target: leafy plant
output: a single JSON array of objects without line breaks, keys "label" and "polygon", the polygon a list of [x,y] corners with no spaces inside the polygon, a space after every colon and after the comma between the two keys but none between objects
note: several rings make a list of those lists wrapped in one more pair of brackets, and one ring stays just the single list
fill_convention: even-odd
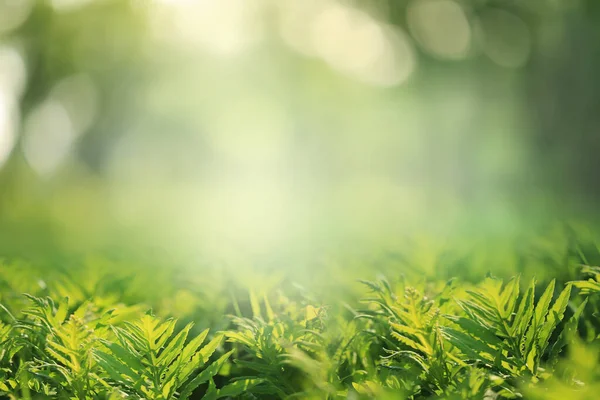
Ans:
[{"label": "leafy plant", "polygon": [[[520,296],[520,281],[517,276],[503,286],[502,281],[490,278],[486,279],[477,289],[468,291],[468,298],[458,301],[465,314],[464,316],[446,315],[447,319],[453,322],[454,326],[443,327],[442,332],[446,340],[459,349],[465,360],[470,363],[477,363],[505,378],[527,376],[537,379],[545,376],[547,371],[543,367],[545,358],[555,359],[564,345],[564,335],[555,335],[556,339],[551,342],[552,334],[560,332],[560,324],[564,320],[572,287],[567,285],[552,304],[555,285],[554,280],[549,284],[536,302],[535,297],[535,281],[531,281],[526,291]],[[572,330],[585,306],[585,301],[570,319],[562,333]]]},{"label": "leafy plant", "polygon": [[160,400],[173,398],[186,399],[202,384],[210,383],[204,399],[214,399],[235,395],[260,382],[258,379],[252,380],[236,381],[221,389],[216,389],[213,379],[230,356],[231,352],[224,354],[211,364],[207,362],[221,343],[223,336],[219,334],[202,347],[208,333],[208,329],[185,344],[193,324],[188,324],[176,334],[174,333],[177,321],[173,319],[163,321],[147,313],[136,322],[126,322],[124,326],[111,328],[118,341],[102,340],[103,349],[94,349],[95,358],[109,376],[109,381],[115,384],[127,394],[139,396],[143,398]]},{"label": "leafy plant", "polygon": [[[370,331],[376,346],[385,351],[380,356],[380,365],[385,372],[379,376],[387,386],[411,395],[441,393],[453,378],[455,373],[450,362],[454,355],[446,350],[442,341],[439,323],[441,310],[449,306],[448,295],[452,289],[450,281],[443,291],[432,298],[428,298],[415,288],[401,283],[398,295],[387,280],[382,279],[378,282],[364,282],[376,296],[364,300],[374,309],[364,311],[361,317],[374,321]],[[401,375],[398,371],[408,372]]]},{"label": "leafy plant", "polygon": [[[67,267],[49,271],[43,285],[37,281],[40,270],[31,265],[17,273],[19,263],[2,264],[1,271],[12,276],[0,278],[0,395],[15,399],[49,398],[94,400],[141,399],[155,400],[274,399],[484,399],[545,398],[556,392],[562,397],[591,398],[600,381],[598,354],[600,268],[584,266],[581,270],[586,279],[576,281],[554,280],[543,286],[531,278],[524,286],[519,276],[506,280],[489,277],[473,283],[460,277],[446,281],[435,278],[435,262],[442,259],[442,252],[427,261],[427,274],[416,274],[396,280],[381,279],[343,284],[345,290],[321,295],[310,287],[284,286],[283,273],[253,289],[225,277],[211,286],[211,278],[219,274],[201,275],[183,285],[180,274],[170,280],[167,288],[144,297],[144,283],[152,281],[151,275],[139,279],[97,260],[89,264],[90,270],[71,273]],[[561,262],[560,254],[576,259],[576,247],[564,246],[552,257],[555,267]],[[125,275],[137,281],[135,294],[120,295],[128,285]],[[157,313],[144,311],[150,307],[142,299],[146,297]],[[171,299],[175,284],[183,290]],[[24,296],[16,293],[19,288],[32,292]],[[333,283],[321,282],[319,287],[333,287]],[[25,282],[27,274],[37,282]],[[317,276],[320,280],[326,275],[326,269]],[[451,257],[456,268],[459,257]],[[235,298],[241,289],[245,297]],[[225,309],[237,316],[225,316]],[[387,266],[392,278],[393,267]]]},{"label": "leafy plant", "polygon": [[307,377],[297,365],[301,363],[308,371],[315,361],[306,355],[319,350],[321,346],[318,332],[310,329],[311,324],[318,316],[318,310],[311,306],[307,307],[304,315],[295,308],[291,308],[289,303],[285,305],[288,310],[292,309],[292,315],[276,315],[266,297],[263,300],[268,320],[263,319],[261,315],[261,304],[251,291],[250,295],[254,318],[232,317],[237,330],[225,332],[228,340],[241,346],[240,353],[235,361],[236,365],[262,378],[264,383],[255,391],[260,394],[286,398],[291,395],[302,392]]}]

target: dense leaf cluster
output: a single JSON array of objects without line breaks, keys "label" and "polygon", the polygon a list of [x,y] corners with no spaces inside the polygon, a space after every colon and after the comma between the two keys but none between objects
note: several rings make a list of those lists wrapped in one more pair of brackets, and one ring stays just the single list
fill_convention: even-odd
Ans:
[{"label": "dense leaf cluster", "polygon": [[[136,277],[127,285],[109,263],[98,263],[85,267],[86,280],[76,275],[43,283],[24,280],[33,273],[25,264],[4,263],[0,268],[2,272],[0,302],[0,396],[17,399],[217,399],[222,398],[267,399],[307,398],[312,399],[540,399],[553,398],[590,399],[600,388],[600,371],[598,351],[600,268],[586,266],[580,269],[580,278],[570,281],[530,281],[517,276],[507,281],[489,276],[475,283],[455,278],[445,282],[430,278],[378,278],[323,300],[302,287],[286,288],[279,284],[252,285],[237,291],[227,285],[189,293],[180,282],[174,292],[154,293],[146,305],[135,297]],[[189,279],[195,284],[207,277]]]}]

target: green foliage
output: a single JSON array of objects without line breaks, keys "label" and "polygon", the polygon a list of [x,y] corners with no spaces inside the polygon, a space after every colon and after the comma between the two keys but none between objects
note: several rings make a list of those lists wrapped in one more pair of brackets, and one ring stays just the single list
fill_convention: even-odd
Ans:
[{"label": "green foliage", "polygon": [[503,286],[501,280],[487,279],[478,289],[468,292],[468,298],[459,302],[466,316],[448,316],[460,329],[449,327],[443,329],[444,336],[468,359],[477,360],[498,373],[516,376],[527,374],[537,375],[543,357],[548,349],[550,337],[564,317],[572,287],[567,285],[550,308],[556,282],[551,282],[535,304],[535,282],[532,281],[525,292],[519,297],[519,278],[514,278]]},{"label": "green foliage", "polygon": [[209,332],[205,330],[197,336],[189,338],[192,322],[176,332],[177,319],[164,320],[147,313],[130,321],[122,321],[122,316],[128,314],[129,308],[114,309],[101,313],[90,303],[85,303],[73,310],[69,309],[68,299],[63,299],[57,304],[52,299],[29,296],[31,306],[23,310],[21,318],[15,318],[6,310],[13,319],[10,323],[0,325],[0,370],[4,378],[0,390],[19,398],[29,397],[31,392],[59,398],[72,399],[114,398],[129,397],[151,399],[188,399],[194,391],[202,385],[208,385],[203,398],[214,399],[235,395],[259,383],[258,379],[239,380],[217,390],[213,380],[230,356],[231,352],[223,354],[214,362],[210,362],[211,357],[220,347],[223,335],[216,335],[202,347]]},{"label": "green foliage", "polygon": [[[183,286],[187,294],[181,297],[172,280],[145,297],[159,311],[147,312],[141,282],[130,285],[136,292],[120,296],[117,291],[127,287],[120,269],[107,262],[93,261],[87,271],[48,271],[47,284],[27,285],[20,274],[32,274],[34,267],[15,268],[19,263],[4,265],[0,309],[0,395],[15,399],[55,398],[60,399],[244,399],[497,399],[570,397],[585,399],[596,393],[600,379],[598,344],[600,295],[597,289],[600,269],[589,266],[581,268],[582,280],[555,279],[542,284],[517,276],[507,280],[489,277],[474,283],[456,278],[443,282],[427,274],[349,284],[345,295],[323,294],[297,285],[287,287],[264,280],[246,289],[240,282],[227,288],[227,279],[195,289],[208,276],[195,278]],[[165,297],[172,294],[191,303],[177,305]],[[147,284],[147,291],[154,290],[149,272],[139,280]],[[17,289],[29,289],[33,294],[17,295]],[[210,314],[211,324],[199,319]],[[214,314],[209,312],[212,303],[218,308]],[[170,276],[164,270],[159,279]],[[225,309],[236,316],[226,316]]]},{"label": "green foliage", "polygon": [[118,385],[124,392],[149,399],[169,399],[174,397],[176,392],[180,389],[180,399],[187,399],[193,390],[216,375],[229,354],[223,356],[213,364],[204,369],[200,374],[193,376],[194,372],[206,365],[209,359],[221,342],[221,336],[217,336],[205,346],[200,348],[208,333],[206,330],[185,344],[192,325],[188,324],[178,334],[174,335],[176,320],[162,321],[147,313],[138,321],[125,323],[124,327],[112,328],[117,341],[102,341],[104,349],[94,349],[94,355],[97,361],[108,374],[110,381]]},{"label": "green foliage", "polygon": [[452,355],[445,352],[441,342],[439,323],[440,311],[442,307],[447,307],[447,291],[432,300],[421,294],[417,289],[403,284],[400,288],[400,295],[396,294],[389,282],[383,280],[378,283],[365,282],[373,291],[376,296],[365,300],[375,306],[373,311],[368,311],[363,314],[374,322],[377,341],[387,354],[381,356],[381,366],[392,371],[400,371],[406,368],[413,373],[400,376],[396,373],[389,373],[386,379],[387,384],[409,393],[423,391],[429,393],[435,393],[447,385],[452,375],[447,358]]},{"label": "green foliage", "polygon": [[355,386],[359,392],[373,391],[373,387],[379,387],[378,397],[383,394],[382,390],[391,389],[409,398],[439,397],[448,398],[482,398],[486,396],[516,398],[522,395],[520,388],[523,384],[540,382],[552,376],[552,369],[558,361],[569,340],[577,331],[578,322],[585,308],[587,299],[569,311],[570,317],[566,318],[572,286],[568,283],[554,300],[555,280],[550,283],[536,301],[534,280],[521,295],[520,280],[517,276],[505,283],[498,279],[488,278],[474,288],[451,281],[442,288],[433,291],[427,296],[415,288],[402,283],[397,290],[389,282],[367,283],[375,295],[367,301],[375,307],[365,313],[376,345],[388,354],[381,356],[380,367],[392,371],[378,374],[376,380]]},{"label": "green foliage", "polygon": [[[261,394],[284,398],[302,392],[308,376],[326,371],[313,356],[323,349],[323,342],[320,336],[321,330],[318,323],[320,311],[311,305],[302,309],[285,298],[281,298],[280,311],[287,310],[289,315],[275,314],[267,298],[261,303],[254,294],[250,291],[250,300],[253,318],[233,317],[233,321],[237,329],[226,332],[229,341],[237,345],[241,353],[234,363],[242,370],[262,378],[264,382],[258,390]],[[262,318],[262,303],[266,311],[266,320]],[[321,388],[328,392],[327,382]],[[317,385],[322,381],[318,378]]]},{"label": "green foliage", "polygon": [[572,285],[580,289],[583,294],[589,294],[600,293],[600,267],[583,266],[582,270],[582,274],[588,276],[588,280],[580,280],[572,282]]}]

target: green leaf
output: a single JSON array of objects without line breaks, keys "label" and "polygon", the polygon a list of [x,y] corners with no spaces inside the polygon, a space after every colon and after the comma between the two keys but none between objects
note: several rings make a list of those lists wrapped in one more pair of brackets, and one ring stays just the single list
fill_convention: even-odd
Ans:
[{"label": "green leaf", "polygon": [[208,388],[205,394],[202,398],[202,400],[213,400],[217,399],[217,391],[216,386],[213,379],[210,379]]},{"label": "green leaf", "polygon": [[425,347],[411,339],[407,337],[396,332],[392,332],[391,335],[393,337],[401,343],[405,345],[414,350],[420,351],[426,354],[430,354],[430,353]]},{"label": "green leaf", "polygon": [[126,349],[119,344],[107,341],[101,342],[109,349],[111,353],[119,359],[129,367],[135,370],[140,371],[144,370],[145,368],[140,362],[136,356]]},{"label": "green leaf", "polygon": [[254,317],[258,317],[259,318],[262,316],[260,304],[255,292],[253,290],[249,290],[250,303],[252,311]]},{"label": "green leaf", "polygon": [[480,324],[471,319],[466,318],[462,317],[450,316],[445,317],[458,325],[467,333],[471,335],[476,338],[480,339],[484,342],[494,346],[498,346],[502,344],[502,340],[496,336],[494,331],[488,327]]},{"label": "green leaf", "polygon": [[216,398],[228,397],[232,397],[234,398],[246,392],[250,389],[264,382],[264,379],[256,378],[249,378],[247,379],[238,380],[223,387],[217,390]]},{"label": "green leaf", "polygon": [[210,365],[183,387],[180,396],[180,400],[184,400],[188,399],[191,394],[197,387],[206,382],[211,378],[216,375],[223,365],[227,360],[233,352],[233,350],[222,356],[216,361]]},{"label": "green leaf", "polygon": [[269,321],[273,321],[275,318],[275,313],[274,313],[267,296],[266,294],[267,293],[263,294],[263,301],[265,305],[266,312],[268,320]]},{"label": "green leaf", "polygon": [[506,285],[500,297],[500,303],[503,307],[503,311],[502,316],[505,319],[509,319],[513,312],[519,295],[520,287],[520,279],[518,276],[511,279]]},{"label": "green leaf", "polygon": [[553,361],[558,359],[559,354],[566,345],[569,340],[576,334],[578,322],[588,302],[587,297],[577,308],[574,313],[572,317],[568,320],[558,338],[552,345],[550,352],[549,359]]},{"label": "green leaf", "polygon": [[542,326],[538,338],[538,344],[541,350],[540,353],[543,353],[548,344],[551,334],[562,320],[570,297],[571,289],[571,285],[567,285],[554,303],[546,318],[545,322]]},{"label": "green leaf", "polygon": [[61,325],[65,320],[67,316],[68,312],[68,304],[69,300],[68,297],[65,297],[60,300],[59,306],[53,319],[53,323],[56,327],[57,326]]},{"label": "green leaf", "polygon": [[[116,358],[112,355],[95,349],[94,354],[98,362],[111,376],[115,380],[122,383],[135,383],[141,381],[143,378],[127,365]],[[124,379],[124,376],[130,379],[128,380]]]},{"label": "green leaf", "polygon": [[528,289],[523,296],[519,305],[519,307],[512,324],[510,335],[514,337],[518,337],[524,334],[526,330],[529,325],[534,312],[534,304],[535,284],[535,280],[532,280]]},{"label": "green leaf", "polygon": [[190,350],[192,349],[196,350],[198,346],[202,343],[209,330],[205,330],[195,339],[188,345],[182,354],[181,360],[183,361],[184,365],[177,374],[177,378],[179,382],[185,382],[193,372],[193,371],[203,366],[221,343],[224,335],[217,335],[199,351],[192,355],[190,354]]},{"label": "green leaf", "polygon": [[170,319],[165,322],[161,325],[159,327],[156,332],[158,339],[155,345],[155,349],[158,350],[162,349],[167,340],[172,336],[177,320],[175,319]]},{"label": "green leaf", "polygon": [[540,325],[546,316],[548,311],[548,309],[554,293],[555,284],[555,280],[553,279],[548,286],[540,298],[536,306],[534,316],[534,323],[536,327]]},{"label": "green leaf", "polygon": [[600,292],[600,283],[597,282],[593,280],[590,280],[586,281],[573,281],[568,283],[576,287],[581,290],[582,294],[588,294],[598,292]]},{"label": "green leaf", "polygon": [[162,350],[157,360],[157,365],[165,368],[169,366],[174,359],[179,355],[182,354],[182,350],[188,334],[192,326],[191,322],[183,328],[169,343],[166,348]]},{"label": "green leaf", "polygon": [[497,358],[501,353],[497,350],[492,348],[485,343],[470,336],[460,331],[447,327],[442,327],[441,330],[442,334],[449,342],[460,350],[464,354],[470,358],[476,360],[480,360],[484,362],[490,362]]},{"label": "green leaf", "polygon": [[547,315],[549,306],[554,293],[555,284],[555,280],[552,280],[540,298],[536,306],[532,322],[527,330],[524,345],[524,354],[529,354],[532,350],[537,337],[540,331],[540,329]]}]

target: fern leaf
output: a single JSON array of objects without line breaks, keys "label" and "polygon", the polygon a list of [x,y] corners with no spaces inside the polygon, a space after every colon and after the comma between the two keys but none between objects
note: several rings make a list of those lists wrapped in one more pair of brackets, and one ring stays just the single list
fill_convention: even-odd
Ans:
[{"label": "fern leaf", "polygon": [[538,344],[542,352],[547,347],[551,334],[562,320],[569,301],[571,290],[571,285],[567,285],[563,290],[553,305],[547,316],[545,321],[540,330],[540,333],[538,337]]},{"label": "fern leaf", "polygon": [[179,399],[184,400],[188,399],[191,394],[197,387],[206,382],[218,373],[218,372],[233,352],[234,351],[230,351],[222,356],[217,360],[210,365],[188,383],[182,388],[181,393]]}]

